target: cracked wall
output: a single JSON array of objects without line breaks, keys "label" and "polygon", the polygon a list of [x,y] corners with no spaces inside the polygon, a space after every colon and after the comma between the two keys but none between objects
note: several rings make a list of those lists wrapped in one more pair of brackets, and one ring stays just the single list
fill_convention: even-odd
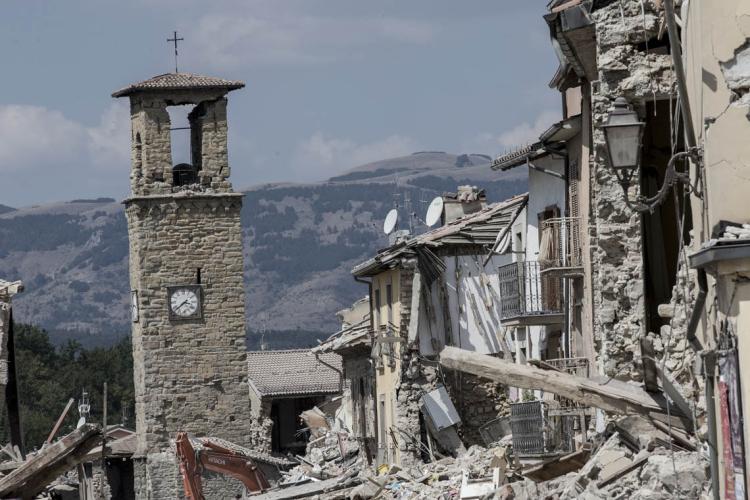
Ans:
[{"label": "cracked wall", "polygon": [[[712,227],[721,219],[747,223],[750,219],[746,198],[750,188],[750,81],[750,4],[745,0],[726,0],[721,2],[689,4],[682,14],[686,21],[685,53],[690,101],[693,109],[694,128],[704,148],[706,207],[698,235],[698,241],[709,239]],[[703,207],[699,204],[694,207],[699,214]]]},{"label": "cracked wall", "polygon": [[[698,244],[711,238],[713,228],[722,220],[750,224],[750,211],[747,199],[750,188],[750,79],[750,3],[745,0],[726,0],[721,2],[691,2],[682,8],[684,56],[687,75],[688,96],[692,109],[693,126],[703,151],[703,198],[693,197],[695,251]],[[721,262],[709,268],[710,278],[706,305],[698,335],[707,349],[715,349],[720,341],[725,345],[729,339],[736,343],[739,365],[739,387],[743,415],[750,415],[750,381],[747,370],[743,370],[750,362],[750,346],[744,333],[750,326],[750,259],[735,259]],[[731,442],[731,436],[723,435],[724,429],[719,426],[716,452],[719,458],[732,451],[724,449],[725,444]],[[718,467],[720,495],[725,495],[725,484],[727,467]],[[706,371],[707,383],[717,384],[719,378],[717,371]],[[750,442],[750,428],[743,422],[744,443]],[[717,410],[717,421],[721,421],[721,412]]]}]

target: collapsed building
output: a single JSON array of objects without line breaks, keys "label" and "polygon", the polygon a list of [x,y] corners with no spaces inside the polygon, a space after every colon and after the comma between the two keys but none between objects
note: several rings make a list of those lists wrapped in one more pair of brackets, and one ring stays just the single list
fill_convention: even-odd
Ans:
[{"label": "collapsed building", "polygon": [[340,421],[343,427],[350,430],[350,435],[357,441],[360,454],[370,465],[376,457],[377,449],[377,435],[375,427],[375,376],[371,360],[372,350],[372,340],[369,309],[369,296],[357,302],[352,308],[339,312],[339,317],[342,321],[342,328],[312,350],[313,353],[335,353],[340,356],[342,367],[341,401],[335,417]]},{"label": "collapsed building", "polygon": [[[179,429],[233,440],[258,460],[274,450],[296,454],[297,467],[266,498],[295,498],[326,493],[334,497],[477,498],[486,493],[501,498],[700,498],[747,498],[745,445],[750,437],[743,413],[749,407],[746,340],[750,298],[750,228],[748,158],[750,59],[747,2],[680,3],[679,19],[672,0],[552,0],[544,17],[559,64],[549,85],[560,92],[562,117],[529,145],[493,160],[493,170],[528,169],[529,193],[490,205],[480,189],[464,186],[442,197],[441,227],[418,235],[397,233],[390,245],[353,269],[355,279],[368,285],[368,297],[341,315],[342,329],[311,351],[245,353],[239,196],[231,190],[226,152],[225,94],[242,83],[184,74],[163,75],[116,93],[131,98],[133,141],[132,199],[126,200],[130,234],[137,405],[135,445],[127,449],[139,498],[173,498],[180,488],[171,439]],[[168,105],[195,104],[190,120],[192,164],[171,165]],[[0,385],[8,381],[8,305],[12,287],[0,281]],[[231,494],[237,490],[211,476],[206,486],[210,497]],[[94,429],[71,437],[71,443],[91,442]]]},{"label": "collapsed building", "polygon": [[[437,368],[437,355],[446,346],[455,346],[485,354],[500,354],[507,345],[496,334],[500,328],[497,268],[510,260],[510,255],[488,255],[487,248],[492,246],[499,232],[508,227],[526,203],[527,196],[519,196],[503,203],[487,205],[483,192],[465,185],[456,193],[447,195],[442,216],[443,226],[413,238],[403,238],[351,271],[358,280],[368,280],[370,303],[370,330],[375,377],[376,426],[378,430],[377,462],[403,465],[422,461],[436,439],[436,445],[454,452],[466,443],[482,443],[479,428],[501,415],[506,391],[470,375],[460,374],[444,374]],[[452,395],[461,423],[454,418],[447,422],[435,422],[426,408],[441,390]]]}]

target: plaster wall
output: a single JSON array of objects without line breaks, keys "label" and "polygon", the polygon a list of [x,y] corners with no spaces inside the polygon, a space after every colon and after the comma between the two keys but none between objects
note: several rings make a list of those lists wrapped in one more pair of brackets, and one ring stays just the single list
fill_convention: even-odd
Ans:
[{"label": "plaster wall", "polygon": [[484,266],[485,253],[478,252],[462,254],[444,255],[440,256],[446,266],[443,278],[432,283],[429,289],[429,295],[422,293],[420,298],[419,339],[419,349],[421,354],[426,356],[435,355],[446,345],[445,332],[445,317],[442,296],[443,286],[447,296],[448,314],[450,321],[451,338],[448,344],[464,349],[485,354],[499,353],[503,351],[498,334],[502,329],[500,321],[500,294],[497,273],[498,267],[512,262],[510,254],[496,255]]},{"label": "plaster wall", "polygon": [[745,223],[750,222],[750,212],[747,205],[747,194],[750,190],[750,120],[750,3],[744,0],[728,0],[720,2],[690,2],[681,12],[686,21],[684,58],[686,62],[689,98],[692,108],[694,129],[704,148],[706,191],[705,207],[697,206],[699,214],[704,207],[703,227],[697,225],[699,240],[708,240],[712,228],[718,221],[723,220]]},{"label": "plaster wall", "polygon": [[[562,178],[538,171],[530,168],[528,184],[529,194],[529,200],[526,212],[524,260],[529,261],[538,261],[541,230],[540,226],[539,215],[551,207],[557,207],[560,216],[564,216],[566,204],[565,164],[562,158],[551,155],[534,160],[533,164],[546,170],[560,174]],[[527,343],[527,357],[531,359],[542,359],[542,353],[546,347],[547,334],[554,330],[559,330],[560,326],[540,326],[535,325],[526,327]],[[537,391],[537,396],[541,396],[541,392]]]},{"label": "plaster wall", "polygon": [[[376,330],[375,339],[375,348],[379,354],[379,362],[375,368],[376,390],[376,422],[378,430],[378,444],[379,452],[389,463],[400,463],[401,455],[399,448],[394,446],[391,433],[396,421],[396,407],[397,389],[400,381],[401,363],[401,346],[399,341],[385,341],[379,343],[378,339],[381,335],[380,327],[388,324],[389,313],[386,287],[390,286],[392,299],[390,316],[392,324],[399,325],[401,321],[402,306],[400,300],[401,269],[394,269],[380,273],[372,278],[372,294],[371,301],[373,324]],[[391,340],[400,336],[398,328],[389,335]],[[380,294],[380,306],[378,309],[376,298]]]},{"label": "plaster wall", "polygon": [[[687,78],[688,96],[692,109],[694,129],[704,153],[704,198],[692,197],[695,246],[710,238],[713,227],[722,220],[744,223],[750,222],[747,195],[750,190],[750,112],[750,4],[743,0],[729,0],[721,2],[690,2],[682,7],[684,56]],[[750,343],[746,335],[750,328],[750,287],[747,280],[750,275],[750,261],[744,259],[724,262],[710,269],[709,293],[699,335],[707,349],[716,348],[720,337],[735,336],[739,360],[739,384],[744,416],[750,415],[750,374],[747,367],[750,362]],[[724,473],[728,466],[720,460],[724,457],[722,427],[717,424],[720,489],[724,495]],[[746,416],[744,426],[745,459],[747,464],[747,446],[750,433]],[[716,421],[721,422],[718,403]],[[715,377],[714,383],[718,382],[717,374],[707,374]]]}]

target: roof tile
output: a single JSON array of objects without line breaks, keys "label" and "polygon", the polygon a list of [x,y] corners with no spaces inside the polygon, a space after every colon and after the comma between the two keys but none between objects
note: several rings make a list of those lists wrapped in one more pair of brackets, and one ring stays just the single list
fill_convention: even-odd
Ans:
[{"label": "roof tile", "polygon": [[227,80],[220,78],[187,73],[168,73],[159,75],[144,81],[132,84],[113,93],[111,97],[120,97],[127,96],[139,91],[160,90],[184,90],[207,89],[224,89],[228,91],[238,89],[245,86],[244,82],[236,80]]},{"label": "roof tile", "polygon": [[298,349],[294,350],[264,351],[251,351],[247,352],[249,381],[260,396],[280,396],[302,394],[336,393],[340,391],[340,372],[342,365],[341,357],[334,353],[325,353],[320,355],[320,359],[327,364],[336,367],[339,373],[317,360],[314,354],[308,349]]}]

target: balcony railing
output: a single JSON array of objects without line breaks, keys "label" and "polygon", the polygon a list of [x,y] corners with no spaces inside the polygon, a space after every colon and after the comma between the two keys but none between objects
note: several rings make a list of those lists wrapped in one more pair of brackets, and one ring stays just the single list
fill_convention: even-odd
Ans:
[{"label": "balcony railing", "polygon": [[567,275],[580,275],[582,271],[582,257],[580,241],[580,235],[579,218],[564,217],[548,219],[543,222],[542,231],[540,235],[540,245],[539,260],[542,273],[553,273]]},{"label": "balcony railing", "polygon": [[513,449],[514,453],[521,457],[541,457],[572,452],[575,448],[576,417],[572,416],[553,416],[549,414],[549,402],[537,400],[524,402],[510,404],[511,415],[510,419]]},{"label": "balcony railing", "polygon": [[553,275],[543,275],[540,271],[540,262],[528,261],[509,264],[500,267],[498,273],[500,287],[501,307],[501,320],[507,323],[513,321],[526,324],[547,324],[556,323],[562,320],[563,308],[563,290],[561,278]]},{"label": "balcony railing", "polygon": [[[563,358],[549,359],[542,361],[546,364],[559,371],[584,378],[589,378],[589,359],[582,357],[575,357],[573,358]],[[555,395],[554,400],[557,404],[555,408],[550,408],[548,414],[557,416],[572,415],[582,415],[588,412],[588,407],[557,395]]]}]

